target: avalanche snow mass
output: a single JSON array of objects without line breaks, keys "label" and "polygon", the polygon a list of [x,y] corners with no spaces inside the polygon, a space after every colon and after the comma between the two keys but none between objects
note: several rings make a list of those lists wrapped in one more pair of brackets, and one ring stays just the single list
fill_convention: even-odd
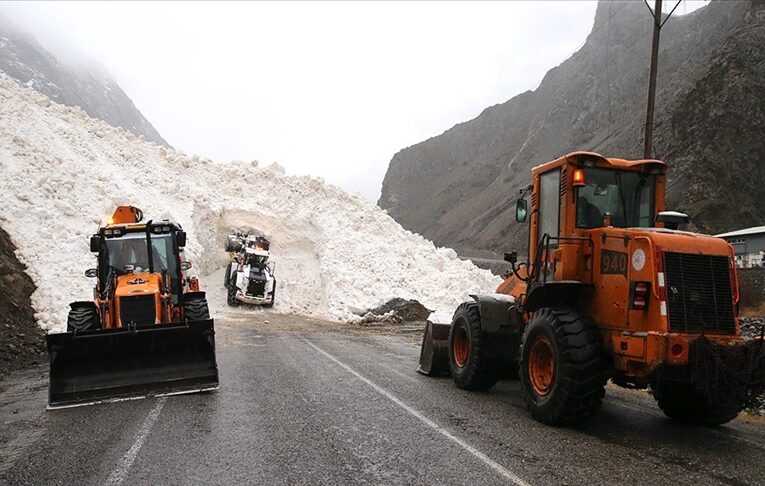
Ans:
[{"label": "avalanche snow mass", "polygon": [[17,253],[37,287],[32,299],[39,325],[47,331],[64,331],[69,302],[91,298],[93,281],[84,276],[84,270],[95,265],[95,257],[89,252],[88,239],[120,204],[138,205],[150,219],[172,219],[180,223],[189,235],[186,251],[207,292],[213,316],[226,311],[222,272],[227,261],[222,242],[230,230],[260,231],[271,240],[272,260],[276,262],[277,296],[275,310],[340,321],[357,321],[360,314],[395,297],[418,300],[429,309],[450,312],[471,293],[493,291],[500,279],[458,258],[453,249],[437,248],[429,241],[404,229],[384,211],[359,196],[309,176],[287,176],[278,164],[260,168],[256,161],[218,163],[150,143],[128,132],[87,116],[80,108],[60,105],[2,75],[0,81],[0,223],[18,247]]}]

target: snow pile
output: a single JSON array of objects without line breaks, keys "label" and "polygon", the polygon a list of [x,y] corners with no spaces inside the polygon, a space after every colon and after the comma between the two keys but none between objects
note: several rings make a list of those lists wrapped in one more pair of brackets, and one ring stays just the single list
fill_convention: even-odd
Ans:
[{"label": "snow pile", "polygon": [[38,289],[32,297],[38,321],[46,330],[63,330],[69,301],[90,299],[94,282],[83,275],[84,270],[95,265],[95,257],[89,253],[88,238],[119,204],[131,204],[143,209],[147,219],[171,218],[181,223],[188,234],[187,251],[207,293],[214,315],[226,311],[222,270],[228,258],[222,247],[225,235],[233,229],[260,231],[270,239],[277,283],[276,310],[338,320],[359,320],[358,314],[397,297],[418,300],[429,309],[450,311],[470,293],[492,291],[500,279],[458,258],[453,250],[434,247],[432,243],[404,229],[374,204],[314,178],[289,176],[277,165],[262,168],[256,163],[233,162],[221,164],[148,143],[129,133],[88,117],[82,110],[55,104],[44,96],[16,85],[6,77],[0,77],[0,225],[10,234]]}]

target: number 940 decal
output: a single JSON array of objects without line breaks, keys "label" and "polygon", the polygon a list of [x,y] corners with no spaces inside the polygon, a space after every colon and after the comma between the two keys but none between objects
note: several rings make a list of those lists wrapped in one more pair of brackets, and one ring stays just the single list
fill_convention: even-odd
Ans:
[{"label": "number 940 decal", "polygon": [[600,265],[600,274],[617,274],[627,276],[628,255],[626,253],[608,250],[601,250]]}]

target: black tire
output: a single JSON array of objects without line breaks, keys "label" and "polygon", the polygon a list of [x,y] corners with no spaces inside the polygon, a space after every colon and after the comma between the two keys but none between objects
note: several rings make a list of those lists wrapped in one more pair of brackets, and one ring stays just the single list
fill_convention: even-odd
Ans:
[{"label": "black tire", "polygon": [[274,278],[273,283],[273,289],[271,293],[271,302],[263,305],[267,308],[271,308],[273,307],[275,302],[276,286],[276,281]]},{"label": "black tire", "polygon": [[239,303],[236,298],[237,287],[236,284],[236,278],[237,272],[232,272],[228,286],[227,299],[227,304],[231,307],[238,307]]},{"label": "black tire", "polygon": [[[533,418],[543,423],[551,425],[573,424],[589,418],[600,408],[607,380],[605,355],[602,349],[600,333],[594,323],[573,309],[567,308],[554,309],[542,308],[535,312],[524,333],[521,349],[521,382],[527,406]],[[547,346],[552,359],[550,380],[545,380],[544,373],[538,372],[545,366],[537,364],[531,365],[529,357],[533,355],[534,361],[543,360]]]},{"label": "black tire", "polygon": [[68,315],[67,324],[67,332],[82,331],[101,328],[97,312],[94,306],[77,306],[71,308]]},{"label": "black tire", "polygon": [[704,394],[696,389],[690,384],[667,381],[657,383],[653,393],[659,407],[667,417],[682,423],[698,425],[714,426],[724,424],[735,418],[743,408],[742,404],[736,402],[727,404],[719,404],[711,403]]},{"label": "black tire", "polygon": [[[493,348],[488,336],[482,331],[478,306],[475,302],[467,302],[461,304],[455,311],[449,334],[449,364],[452,378],[458,388],[474,391],[484,391],[493,387],[499,379],[499,370],[494,361]],[[455,356],[457,341],[466,340],[467,355]]]},{"label": "black tire", "polygon": [[229,263],[226,268],[225,272],[224,281],[224,287],[227,288],[229,287],[229,283],[231,279],[231,267],[232,267],[231,263]]},{"label": "black tire", "polygon": [[183,304],[184,312],[184,317],[187,322],[206,320],[210,319],[210,315],[207,301],[205,297],[195,297],[185,300]]}]

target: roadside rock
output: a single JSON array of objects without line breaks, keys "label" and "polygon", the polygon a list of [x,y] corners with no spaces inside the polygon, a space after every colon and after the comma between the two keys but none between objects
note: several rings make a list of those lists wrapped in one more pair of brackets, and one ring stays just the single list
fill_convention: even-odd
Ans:
[{"label": "roadside rock", "polygon": [[[760,336],[762,331],[762,328],[765,324],[765,317],[753,318],[741,317],[739,320],[741,334],[744,338],[753,339]],[[763,416],[765,416],[765,393],[762,393],[747,404],[746,411],[752,414]]]},{"label": "roadside rock", "polygon": [[741,317],[739,320],[740,328],[742,337],[750,339],[760,336],[762,331],[762,327],[765,326],[765,317],[755,318]]},{"label": "roadside rock", "polygon": [[361,325],[372,325],[380,323],[396,324],[426,320],[432,311],[427,309],[419,302],[415,300],[408,300],[400,298],[395,298],[382,305],[370,310],[362,316]]}]

